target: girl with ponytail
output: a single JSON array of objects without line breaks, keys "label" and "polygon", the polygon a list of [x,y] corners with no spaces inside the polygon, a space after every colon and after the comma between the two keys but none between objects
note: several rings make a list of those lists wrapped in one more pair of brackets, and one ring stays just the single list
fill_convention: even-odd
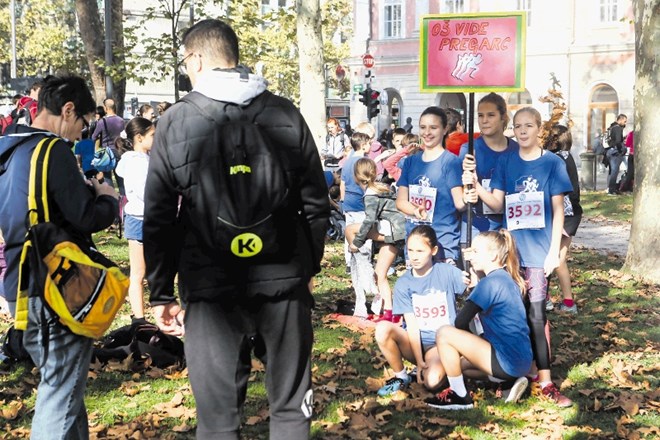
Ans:
[{"label": "girl with ponytail", "polygon": [[144,211],[144,193],[149,162],[149,154],[153,142],[155,130],[153,123],[149,120],[141,117],[135,117],[125,127],[126,138],[118,137],[115,142],[115,147],[119,151],[121,158],[115,170],[116,174],[124,179],[127,202],[124,209],[124,216],[125,234],[129,245],[130,283],[128,295],[133,319],[144,319],[143,284],[145,273],[145,265],[142,241],[142,230]]},{"label": "girl with ponytail", "polygon": [[[449,387],[435,396],[426,400],[428,405],[441,409],[467,409],[473,406],[472,398],[466,391],[461,370],[469,371],[469,377],[483,376],[501,384],[507,402],[516,402],[527,388],[528,381],[525,375],[529,372],[533,357],[523,297],[525,282],[519,272],[519,264],[516,247],[512,236],[507,230],[483,232],[475,238],[472,248],[466,249],[464,254],[477,272],[485,274],[469,296],[455,320],[455,326],[443,326],[437,331],[436,344],[442,364],[449,382]],[[484,330],[483,338],[469,332],[469,323],[478,314]]]}]

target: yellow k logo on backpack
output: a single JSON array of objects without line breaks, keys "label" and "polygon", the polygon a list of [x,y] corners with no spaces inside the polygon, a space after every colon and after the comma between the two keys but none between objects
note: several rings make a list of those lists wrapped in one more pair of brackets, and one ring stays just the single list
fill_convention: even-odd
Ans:
[{"label": "yellow k logo on backpack", "polygon": [[[128,290],[129,280],[114,263],[97,251],[92,242],[72,238],[69,233],[50,221],[47,194],[47,166],[51,149],[58,138],[45,138],[37,145],[31,160],[28,203],[30,225],[21,255],[16,318],[16,328],[25,330],[27,326],[27,306],[29,293],[42,296],[46,305],[58,316],[60,322],[76,334],[92,338],[100,338],[110,326],[116,314],[123,303]],[[34,282],[34,291],[27,292],[30,279]]]}]

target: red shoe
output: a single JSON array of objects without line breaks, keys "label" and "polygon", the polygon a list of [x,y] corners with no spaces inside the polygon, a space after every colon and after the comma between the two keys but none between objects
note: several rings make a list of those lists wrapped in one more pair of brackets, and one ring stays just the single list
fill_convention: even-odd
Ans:
[{"label": "red shoe", "polygon": [[393,319],[392,310],[390,309],[384,309],[382,314],[381,316],[374,320],[375,322],[386,321],[393,322],[392,319]]},{"label": "red shoe", "polygon": [[557,388],[554,383],[551,383],[542,388],[542,394],[548,399],[553,401],[560,407],[568,407],[573,404],[572,400],[562,394]]},{"label": "red shoe", "polygon": [[391,322],[395,324],[396,324],[400,323],[402,316],[403,315],[393,315],[392,318]]}]

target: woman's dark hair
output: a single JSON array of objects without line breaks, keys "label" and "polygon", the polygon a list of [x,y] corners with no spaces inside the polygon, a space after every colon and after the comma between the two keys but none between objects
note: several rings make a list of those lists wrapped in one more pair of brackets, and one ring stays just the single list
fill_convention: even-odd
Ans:
[{"label": "woman's dark hair", "polygon": [[133,151],[133,143],[136,136],[139,135],[145,136],[147,132],[148,132],[154,124],[146,118],[139,117],[135,117],[125,126],[126,138],[118,137],[115,141],[115,148],[119,151],[120,155],[127,151]]},{"label": "woman's dark hair", "polygon": [[106,116],[106,112],[104,106],[97,106],[96,109],[95,114],[97,114],[101,117],[105,117]]},{"label": "woman's dark hair", "polygon": [[435,231],[431,226],[427,225],[418,225],[412,229],[408,236],[408,239],[413,236],[417,235],[425,238],[427,242],[431,248],[438,246],[438,240]]},{"label": "woman's dark hair", "polygon": [[62,107],[68,102],[72,102],[75,107],[75,115],[82,118],[95,110],[96,104],[88,86],[84,79],[78,76],[66,74],[61,76],[48,76],[44,79],[43,84],[40,90],[38,100],[38,113],[45,109],[50,113],[54,115],[60,115]]},{"label": "woman's dark hair", "polygon": [[544,149],[554,152],[563,151],[570,151],[572,144],[572,136],[570,131],[567,126],[561,125],[554,125],[550,130],[550,132],[546,139],[544,143]]},{"label": "woman's dark hair", "polygon": [[503,97],[495,93],[491,92],[480,99],[477,107],[483,103],[490,103],[495,105],[502,118],[503,122],[503,130],[505,130],[509,122],[509,116],[507,110],[507,106],[506,102]]},{"label": "woman's dark hair", "polygon": [[143,117],[148,110],[151,109],[153,110],[153,107],[149,104],[144,104],[140,106],[138,110],[138,116]]},{"label": "woman's dark hair", "polygon": [[[428,115],[434,115],[440,118],[444,128],[448,128],[448,120],[447,113],[442,109],[436,106],[432,106],[427,108],[422,112],[420,116],[420,121],[423,116]],[[442,146],[445,147],[445,140],[447,136],[446,132],[442,140]]]},{"label": "woman's dark hair", "polygon": [[456,110],[451,108],[446,108],[445,111],[447,115],[447,120],[448,134],[455,132],[457,129],[458,124],[462,122],[462,118],[460,113]]}]

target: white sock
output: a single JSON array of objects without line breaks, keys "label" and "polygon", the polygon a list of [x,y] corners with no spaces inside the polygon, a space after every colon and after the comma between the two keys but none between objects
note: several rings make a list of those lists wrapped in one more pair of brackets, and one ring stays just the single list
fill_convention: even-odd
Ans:
[{"label": "white sock", "polygon": [[467,392],[462,375],[455,377],[447,377],[449,382],[450,388],[460,397],[466,396]]},{"label": "white sock", "polygon": [[408,378],[408,374],[406,371],[405,366],[404,369],[402,371],[395,373],[395,377],[404,380]]},{"label": "white sock", "polygon": [[543,382],[543,381],[539,383],[539,384],[541,388],[545,388],[545,387],[553,382],[549,381]]}]

